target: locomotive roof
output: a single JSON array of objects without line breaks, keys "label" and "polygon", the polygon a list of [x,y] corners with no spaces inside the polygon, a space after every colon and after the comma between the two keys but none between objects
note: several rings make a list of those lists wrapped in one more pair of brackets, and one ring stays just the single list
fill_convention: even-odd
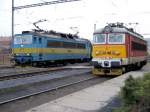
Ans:
[{"label": "locomotive roof", "polygon": [[40,30],[35,30],[35,29],[32,31],[22,31],[22,34],[28,33],[40,35],[52,35],[58,37],[56,36],[64,38],[69,38],[73,39],[74,38],[78,38],[78,36],[73,34],[68,33],[70,34],[66,33],[57,32],[52,30],[48,31]]},{"label": "locomotive roof", "polygon": [[31,34],[39,36],[43,36],[53,38],[58,38],[69,39],[79,41],[90,41],[87,39],[79,38],[78,36],[73,34],[59,33],[54,31],[46,32],[32,31],[23,31],[22,34]]},{"label": "locomotive roof", "polygon": [[128,28],[122,25],[107,25],[109,26],[105,26],[104,28],[99,29],[94,32],[94,34],[99,33],[128,33],[139,38],[143,39],[144,40],[143,36],[136,32],[133,32],[135,31],[131,28]]}]

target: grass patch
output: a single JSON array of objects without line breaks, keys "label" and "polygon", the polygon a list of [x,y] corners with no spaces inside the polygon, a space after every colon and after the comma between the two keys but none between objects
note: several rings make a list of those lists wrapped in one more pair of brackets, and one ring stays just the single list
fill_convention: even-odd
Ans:
[{"label": "grass patch", "polygon": [[113,112],[150,112],[150,73],[145,73],[143,77],[135,78],[134,78],[131,76],[128,77],[125,82],[125,86],[121,88],[120,96],[122,100],[122,106],[119,108],[113,110]]}]

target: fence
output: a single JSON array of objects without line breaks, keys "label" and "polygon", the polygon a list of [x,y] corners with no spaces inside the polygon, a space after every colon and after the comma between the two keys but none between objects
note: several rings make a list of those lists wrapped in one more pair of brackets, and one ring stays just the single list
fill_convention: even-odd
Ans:
[{"label": "fence", "polygon": [[0,65],[7,65],[11,64],[10,59],[11,61],[11,55],[9,54],[4,54],[0,53]]}]

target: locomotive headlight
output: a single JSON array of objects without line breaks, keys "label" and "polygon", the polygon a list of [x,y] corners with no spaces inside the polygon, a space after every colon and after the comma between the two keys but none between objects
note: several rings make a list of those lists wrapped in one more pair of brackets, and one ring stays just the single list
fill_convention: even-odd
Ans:
[{"label": "locomotive headlight", "polygon": [[25,46],[21,44],[21,47],[23,47]]},{"label": "locomotive headlight", "polygon": [[19,56],[19,54],[14,54],[17,56]]},{"label": "locomotive headlight", "polygon": [[28,53],[25,55],[30,56],[31,56],[31,53]]}]

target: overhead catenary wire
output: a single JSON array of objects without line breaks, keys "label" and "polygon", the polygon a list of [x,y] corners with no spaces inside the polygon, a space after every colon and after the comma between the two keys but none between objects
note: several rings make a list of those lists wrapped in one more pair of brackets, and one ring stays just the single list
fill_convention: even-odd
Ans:
[{"label": "overhead catenary wire", "polygon": [[15,10],[17,10],[27,8],[35,7],[47,5],[57,4],[62,3],[71,2],[80,1],[82,0],[57,0],[55,1],[45,2],[34,4],[27,5],[21,6],[17,6],[12,8]]},{"label": "overhead catenary wire", "polygon": [[44,2],[40,3],[32,4],[21,6],[14,6],[14,0],[12,0],[12,9],[11,7],[12,11],[11,10],[12,14],[12,28],[11,26],[12,34],[12,39],[14,35],[14,11],[17,10],[22,9],[35,7],[47,5],[57,4],[62,3],[73,2],[78,1],[82,1],[80,0],[57,0],[48,2]]},{"label": "overhead catenary wire", "polygon": [[144,35],[150,35],[150,33],[143,33],[145,34],[141,34]]}]

